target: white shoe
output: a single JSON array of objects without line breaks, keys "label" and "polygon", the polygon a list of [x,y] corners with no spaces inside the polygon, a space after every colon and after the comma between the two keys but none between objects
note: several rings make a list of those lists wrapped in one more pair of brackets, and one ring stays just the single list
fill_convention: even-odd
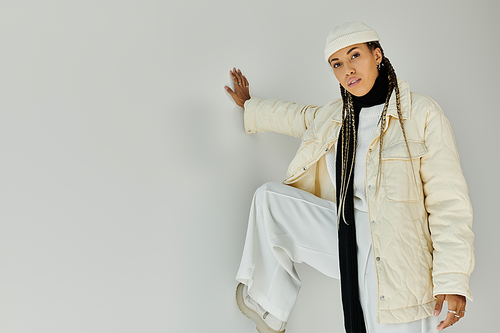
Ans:
[{"label": "white shoe", "polygon": [[238,306],[242,312],[244,314],[251,319],[257,324],[257,331],[261,333],[281,333],[285,332],[286,322],[280,320],[275,317],[263,308],[254,300],[248,295],[248,287],[241,283],[237,286],[236,293],[236,299]]}]

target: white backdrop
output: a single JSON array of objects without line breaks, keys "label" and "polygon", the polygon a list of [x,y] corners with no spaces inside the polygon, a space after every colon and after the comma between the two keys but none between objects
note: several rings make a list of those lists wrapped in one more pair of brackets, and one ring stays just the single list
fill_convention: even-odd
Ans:
[{"label": "white backdrop", "polygon": [[[298,145],[298,140],[272,133],[247,136],[242,128],[242,111],[229,98],[222,87],[230,82],[228,71],[234,66],[241,68],[250,81],[252,95],[320,105],[340,96],[337,82],[323,59],[324,40],[331,29],[343,21],[362,20],[379,33],[382,45],[400,77],[408,81],[412,90],[431,96],[442,106],[453,127],[475,212],[476,268],[471,280],[474,302],[468,302],[467,317],[448,331],[465,332],[496,326],[499,262],[494,250],[500,230],[495,211],[499,200],[498,149],[492,144],[498,140],[499,109],[497,101],[500,75],[498,35],[500,4],[495,0],[345,1],[129,0],[43,1],[27,0],[1,0],[0,11],[0,333],[115,332],[256,332],[251,321],[242,316],[234,303],[235,276],[243,245],[250,202],[254,190],[265,181],[281,181]],[[298,269],[304,284],[287,332],[341,332],[343,327],[338,283],[301,264]]]}]

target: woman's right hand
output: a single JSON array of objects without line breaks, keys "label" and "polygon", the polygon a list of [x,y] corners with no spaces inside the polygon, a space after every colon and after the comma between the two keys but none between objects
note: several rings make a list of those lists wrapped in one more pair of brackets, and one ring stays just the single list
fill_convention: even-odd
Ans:
[{"label": "woman's right hand", "polygon": [[230,87],[226,86],[224,87],[226,91],[230,94],[233,99],[238,106],[243,107],[246,100],[248,100],[251,98],[249,92],[249,84],[246,78],[239,69],[233,68],[234,69],[229,71],[232,78],[234,85],[234,92]]}]

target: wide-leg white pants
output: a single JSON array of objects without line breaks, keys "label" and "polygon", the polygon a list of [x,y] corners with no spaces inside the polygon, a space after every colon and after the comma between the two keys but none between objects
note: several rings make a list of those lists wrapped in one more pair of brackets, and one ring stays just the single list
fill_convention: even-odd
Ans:
[{"label": "wide-leg white pants", "polygon": [[[252,203],[246,239],[241,262],[236,279],[248,286],[248,292],[262,307],[281,320],[287,321],[294,307],[301,284],[300,280],[293,263],[306,263],[327,276],[340,279],[338,256],[338,234],[336,222],[336,207],[335,203],[317,197],[312,194],[293,187],[277,183],[266,183],[256,191]],[[368,333],[415,333],[434,332],[439,320],[434,316],[408,323],[398,324],[377,324],[377,279],[371,246],[371,233],[367,213],[355,210],[356,231],[358,247],[358,265],[360,300],[364,313]]]}]

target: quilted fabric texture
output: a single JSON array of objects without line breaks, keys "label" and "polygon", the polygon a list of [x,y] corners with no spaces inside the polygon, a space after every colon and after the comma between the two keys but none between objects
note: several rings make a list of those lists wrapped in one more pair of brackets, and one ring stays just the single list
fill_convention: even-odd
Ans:
[{"label": "quilted fabric texture", "polygon": [[[384,132],[384,148],[382,154],[382,180],[377,184],[377,175],[379,164],[379,127],[371,141],[366,158],[366,193],[372,238],[373,250],[378,277],[378,323],[399,323],[413,321],[432,315],[435,304],[435,296],[439,294],[458,294],[472,299],[469,287],[469,277],[474,267],[474,256],[472,224],[472,209],[465,180],[462,172],[453,134],[449,123],[440,107],[430,97],[410,92],[407,82],[399,80],[399,85],[405,129],[411,155],[410,159],[397,116],[395,93],[391,97]],[[301,138],[302,142],[288,169],[284,183],[310,192],[324,199],[335,201],[335,189],[328,174],[325,161],[325,152],[334,148],[341,128],[342,100],[335,100],[323,106],[297,104],[274,100],[264,100],[254,97],[245,103],[245,133],[273,131]]]}]

